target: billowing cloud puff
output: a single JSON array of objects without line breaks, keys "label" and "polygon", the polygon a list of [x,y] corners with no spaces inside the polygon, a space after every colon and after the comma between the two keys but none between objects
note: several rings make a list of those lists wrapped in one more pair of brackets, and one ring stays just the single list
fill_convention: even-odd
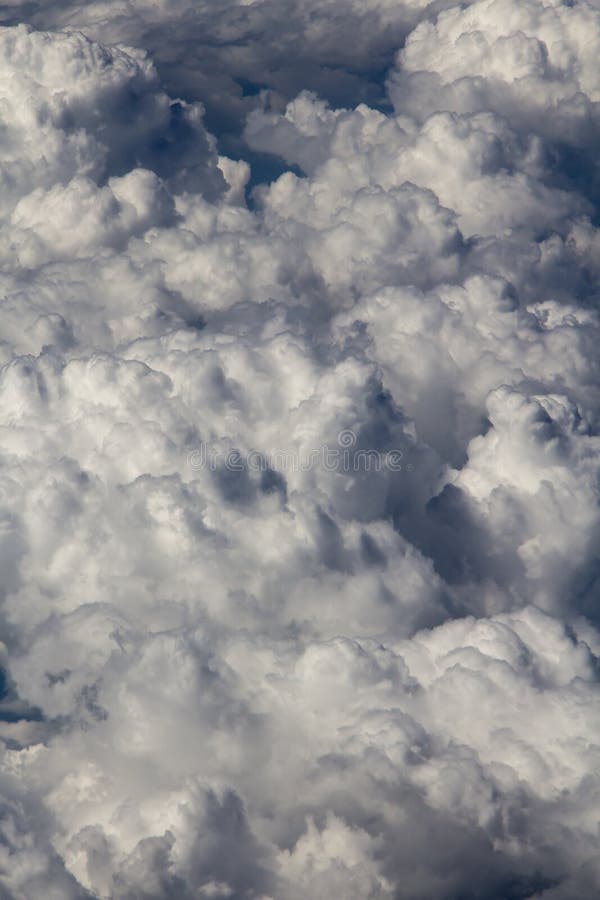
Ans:
[{"label": "billowing cloud puff", "polygon": [[104,0],[98,3],[76,2],[11,0],[0,12],[0,23],[11,25],[23,18],[41,29],[63,29],[79,31],[104,44],[121,44],[148,49],[172,95],[201,100],[206,105],[211,123],[220,130],[222,142],[239,149],[236,137],[261,91],[267,90],[276,104],[291,99],[302,89],[314,90],[338,104],[351,104],[359,100],[383,101],[382,79],[398,48],[419,18],[434,9],[452,4],[451,0],[368,0],[264,0],[161,0],[152,3],[147,0]]},{"label": "billowing cloud puff", "polygon": [[[201,186],[210,194],[218,190],[223,181],[214,170],[216,163],[213,143],[201,126],[201,107],[171,100],[162,90],[151,62],[143,52],[104,48],[77,34],[53,35],[33,32],[25,26],[2,30],[0,52],[2,123],[2,208],[9,214],[13,207],[12,199],[22,199],[34,186],[50,190],[71,180],[76,174],[102,181],[109,175],[124,175],[136,166],[149,165],[161,175],[187,188]],[[73,197],[63,201],[67,209],[75,206]],[[86,192],[80,185],[78,193]]]},{"label": "billowing cloud puff", "polygon": [[551,128],[556,137],[572,117],[574,126],[585,112],[592,115],[600,87],[595,60],[600,39],[600,20],[597,9],[590,3],[565,4],[555,1],[514,3],[510,0],[480,0],[472,5],[442,11],[436,21],[423,21],[412,32],[398,58],[399,72],[392,75],[392,84],[397,83],[398,93],[391,96],[401,106],[401,78],[422,76],[424,86],[428,79],[437,79],[440,96],[438,108],[471,111],[492,104],[494,108],[514,117],[533,116],[536,129]]},{"label": "billowing cloud puff", "polygon": [[[598,894],[598,533],[599,412],[595,37],[598,17],[592,5],[482,0],[468,6],[338,2],[296,4],[12,4],[10,26],[0,30],[1,321],[0,422],[1,697],[0,702],[0,886],[8,900],[211,898],[389,900],[590,900]],[[374,100],[385,62],[391,105]],[[221,133],[213,137],[203,123],[203,102]],[[278,160],[261,184],[259,160]]]}]

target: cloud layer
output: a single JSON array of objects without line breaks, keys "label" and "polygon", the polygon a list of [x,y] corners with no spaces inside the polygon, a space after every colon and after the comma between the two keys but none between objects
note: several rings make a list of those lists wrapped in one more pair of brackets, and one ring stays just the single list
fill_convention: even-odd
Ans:
[{"label": "cloud layer", "polygon": [[[12,4],[0,32],[0,247],[1,272],[0,403],[2,614],[0,886],[7,900],[246,898],[376,900],[592,900],[600,886],[597,852],[600,754],[598,684],[600,377],[598,370],[598,127],[600,15],[591,2],[483,0],[467,5],[382,2],[265,3]],[[283,174],[253,188],[261,159]]]}]

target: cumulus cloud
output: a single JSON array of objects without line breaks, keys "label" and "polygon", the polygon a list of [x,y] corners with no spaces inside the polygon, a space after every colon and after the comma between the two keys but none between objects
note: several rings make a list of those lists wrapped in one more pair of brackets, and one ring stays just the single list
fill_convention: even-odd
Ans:
[{"label": "cumulus cloud", "polygon": [[[0,30],[1,490],[0,886],[9,900],[216,898],[391,900],[590,900],[598,893],[598,533],[599,412],[596,49],[600,20],[591,2],[483,0],[467,5],[382,2],[265,3],[11,4]],[[258,178],[257,159],[276,158],[279,177]]]},{"label": "cumulus cloud", "polygon": [[124,43],[149,49],[171,94],[205,102],[211,123],[221,131],[221,140],[239,150],[237,139],[247,112],[255,106],[257,93],[267,90],[276,104],[293,98],[301,89],[315,90],[337,104],[351,104],[361,99],[384,103],[383,78],[398,48],[421,16],[451,3],[447,0],[372,0],[367,4],[358,0],[269,0],[183,0],[152,2],[145,0],[110,0],[100,3],[27,2],[12,0],[0,12],[0,22],[11,25],[25,18],[39,28],[83,30],[87,35],[105,44]]}]

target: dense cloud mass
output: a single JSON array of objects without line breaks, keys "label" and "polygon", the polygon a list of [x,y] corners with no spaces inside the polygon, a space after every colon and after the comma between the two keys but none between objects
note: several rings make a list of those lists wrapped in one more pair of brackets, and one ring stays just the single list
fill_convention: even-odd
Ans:
[{"label": "dense cloud mass", "polygon": [[3,6],[0,31],[0,561],[0,897],[10,900],[307,900],[593,900],[600,892],[598,845],[600,797],[600,369],[597,348],[600,337],[600,12],[594,0],[482,0],[460,4],[414,0],[136,0],[17,2]]}]

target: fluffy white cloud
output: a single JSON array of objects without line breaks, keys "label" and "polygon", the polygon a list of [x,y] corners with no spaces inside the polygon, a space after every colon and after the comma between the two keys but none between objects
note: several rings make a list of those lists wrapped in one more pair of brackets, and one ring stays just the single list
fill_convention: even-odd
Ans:
[{"label": "fluffy white cloud", "polygon": [[[11,17],[68,29],[44,32],[23,24],[0,30],[1,323],[0,364],[1,753],[0,886],[9,900],[212,898],[408,900],[590,900],[598,893],[597,832],[599,745],[597,562],[599,437],[597,178],[595,174],[597,13],[592,5],[484,0],[467,6],[330,1],[324,4],[13,4]],[[201,99],[225,132],[249,112],[235,161],[204,127]],[[387,82],[395,110],[367,105],[375,70],[399,51]],[[269,154],[290,171],[247,194],[256,154]],[[279,91],[240,99],[231,85],[241,78]]]},{"label": "fluffy white cloud", "polygon": [[[399,72],[392,76],[392,97],[402,107],[401,85],[404,77],[422,77],[424,85],[432,86],[435,80],[440,94],[438,108],[464,111],[485,108],[490,104],[505,114],[521,119],[531,115],[535,127],[559,136],[566,125],[577,126],[577,119],[593,113],[600,85],[595,61],[600,39],[600,17],[593,3],[582,2],[570,4],[549,0],[516,3],[511,0],[480,0],[474,4],[442,11],[436,21],[423,21],[412,32],[398,58]],[[426,93],[428,103],[432,101],[434,90]]]},{"label": "fluffy white cloud", "polygon": [[[47,202],[52,202],[52,187],[64,186],[76,175],[103,180],[109,175],[126,175],[134,166],[147,164],[173,184],[215,195],[225,185],[216,165],[214,142],[202,128],[202,107],[171,100],[160,87],[154,67],[143,51],[101,47],[78,34],[53,34],[35,32],[23,25],[1,31],[0,53],[2,128],[2,210],[10,214],[14,204],[37,186],[51,192]],[[76,205],[73,197],[64,199],[66,208]]]},{"label": "fluffy white cloud", "polygon": [[[93,3],[13,0],[0,11],[0,23],[11,24],[23,18],[40,28],[77,30],[104,44],[124,43],[149,50],[171,94],[205,102],[212,124],[230,139],[225,142],[238,148],[235,135],[241,130],[246,113],[255,106],[257,92],[268,89],[275,103],[293,98],[301,89],[315,90],[337,103],[352,104],[358,99],[383,101],[382,78],[407,33],[432,6],[427,0],[311,0],[166,0],[105,0]],[[453,5],[451,0],[436,0],[435,6]]]}]

